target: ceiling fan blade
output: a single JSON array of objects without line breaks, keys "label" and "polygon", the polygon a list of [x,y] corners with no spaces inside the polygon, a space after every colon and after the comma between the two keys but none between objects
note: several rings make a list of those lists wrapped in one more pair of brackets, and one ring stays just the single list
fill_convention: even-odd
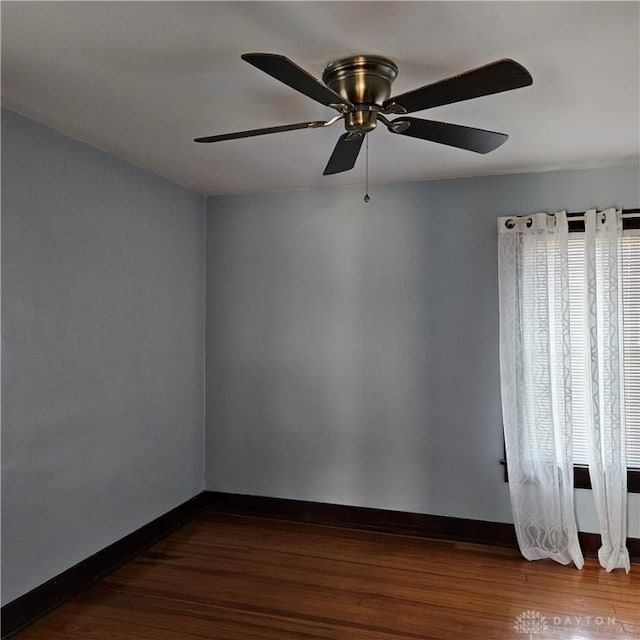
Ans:
[{"label": "ceiling fan blade", "polygon": [[248,53],[241,55],[242,59],[281,82],[322,104],[342,111],[350,109],[352,105],[337,93],[327,87],[292,61],[284,56],[278,54],[260,53]]},{"label": "ceiling fan blade", "polygon": [[393,133],[426,140],[484,154],[488,153],[503,144],[508,138],[507,134],[490,131],[448,123],[409,117],[401,117],[392,121],[390,129]]},{"label": "ceiling fan blade", "polygon": [[330,175],[342,172],[347,171],[353,168],[356,162],[365,134],[358,132],[353,133],[345,133],[340,137],[324,170],[322,175]]},{"label": "ceiling fan blade", "polygon": [[383,109],[392,113],[408,113],[511,90],[531,85],[533,81],[531,75],[523,66],[511,59],[503,59],[452,77],[436,82],[388,99],[383,103]]},{"label": "ceiling fan blade", "polygon": [[194,139],[194,142],[203,143],[208,143],[263,135],[282,132],[311,128],[316,128],[324,125],[323,121],[310,121],[280,126],[257,129],[230,133],[204,137]]}]

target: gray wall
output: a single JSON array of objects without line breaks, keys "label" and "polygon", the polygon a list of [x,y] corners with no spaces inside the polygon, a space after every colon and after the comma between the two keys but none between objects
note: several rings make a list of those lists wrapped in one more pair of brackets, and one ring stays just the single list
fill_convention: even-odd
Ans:
[{"label": "gray wall", "polygon": [[[198,493],[204,486],[204,453],[208,489],[369,506],[510,522],[509,495],[498,462],[502,445],[499,395],[495,218],[500,215],[639,204],[638,167],[495,177],[374,187],[372,203],[364,206],[360,187],[208,198],[207,245],[207,426],[204,446],[204,361],[205,217],[202,197],[3,109],[2,132],[2,598],[4,604]],[[577,491],[580,529],[598,531],[590,491]],[[630,496],[630,535],[640,536],[640,495]]]},{"label": "gray wall", "polygon": [[204,198],[3,109],[2,114],[2,560],[2,603],[9,601],[200,492],[203,487],[204,388]]},{"label": "gray wall", "polygon": [[[501,465],[502,445],[499,379],[496,216],[563,210],[611,206],[639,206],[638,167],[528,174],[372,187],[372,203],[363,204],[361,187],[214,197],[208,198],[207,269],[207,489],[302,499],[498,521],[512,521],[509,499]],[[598,531],[590,491],[577,491],[578,517],[581,530]],[[640,495],[631,496],[630,535],[640,536]]]}]

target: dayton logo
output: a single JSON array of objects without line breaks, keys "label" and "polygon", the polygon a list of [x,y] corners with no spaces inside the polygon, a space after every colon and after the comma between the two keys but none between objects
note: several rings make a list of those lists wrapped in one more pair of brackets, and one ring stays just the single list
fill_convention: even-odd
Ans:
[{"label": "dayton logo", "polygon": [[514,628],[517,633],[521,634],[529,634],[529,640],[533,640],[534,635],[546,632],[549,628],[545,617],[541,615],[539,611],[527,610],[529,611],[524,611],[516,617]]}]

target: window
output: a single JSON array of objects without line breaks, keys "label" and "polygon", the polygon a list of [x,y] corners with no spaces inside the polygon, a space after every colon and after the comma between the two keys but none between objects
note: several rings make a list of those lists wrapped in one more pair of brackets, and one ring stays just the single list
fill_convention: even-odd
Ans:
[{"label": "window", "polygon": [[[622,241],[622,292],[624,332],[623,337],[625,378],[624,392],[626,423],[627,455],[627,465],[631,468],[640,469],[640,230],[636,229],[626,230]],[[586,372],[584,355],[586,348],[581,330],[571,331],[571,352],[573,435],[574,464],[587,466],[589,458],[586,426],[584,389]],[[584,275],[584,234],[579,232],[570,233],[569,244],[569,278],[571,326],[580,327],[585,314],[582,284]]]},{"label": "window", "polygon": [[[623,337],[624,349],[623,353],[625,374],[624,389],[628,478],[628,491],[640,494],[640,209],[625,211],[632,216],[624,219],[624,228],[621,249],[620,280],[622,284],[622,301],[624,330]],[[584,321],[585,307],[583,280],[584,276],[584,223],[581,214],[569,214],[569,275],[571,334],[572,411],[573,433],[573,448],[575,488],[591,488],[588,466],[589,461],[585,406],[585,383],[587,374],[585,356],[586,347],[583,338],[582,325]],[[508,481],[506,463],[503,458],[505,481]],[[570,217],[578,215],[573,221]]]}]

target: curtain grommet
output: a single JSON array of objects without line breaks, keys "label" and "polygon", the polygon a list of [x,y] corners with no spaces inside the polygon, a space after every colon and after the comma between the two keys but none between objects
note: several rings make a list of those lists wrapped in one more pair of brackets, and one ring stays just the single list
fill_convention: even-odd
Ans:
[{"label": "curtain grommet", "polygon": [[505,223],[506,228],[511,229],[513,229],[515,226],[515,221],[511,218],[510,218],[506,220]]},{"label": "curtain grommet", "polygon": [[529,228],[533,225],[533,219],[530,217],[529,217],[526,222],[526,227]]}]

